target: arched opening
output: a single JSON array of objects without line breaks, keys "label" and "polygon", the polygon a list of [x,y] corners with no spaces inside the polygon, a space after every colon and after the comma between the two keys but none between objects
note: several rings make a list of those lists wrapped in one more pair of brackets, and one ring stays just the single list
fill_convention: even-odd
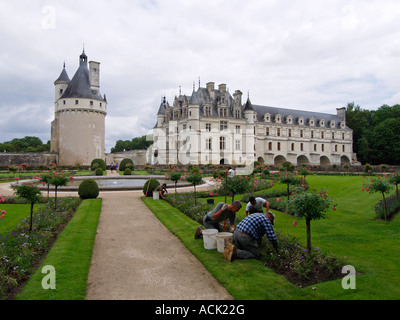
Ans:
[{"label": "arched opening", "polygon": [[308,165],[310,163],[308,158],[306,156],[302,155],[300,155],[297,159],[297,166]]},{"label": "arched opening", "polygon": [[264,164],[264,159],[262,157],[258,157],[257,161],[258,161],[262,164]]},{"label": "arched opening", "polygon": [[346,156],[342,156],[341,159],[341,165],[350,164],[350,161],[348,157]]},{"label": "arched opening", "polygon": [[324,156],[323,155],[320,159],[320,165],[323,166],[330,166],[330,161],[328,157]]},{"label": "arched opening", "polygon": [[280,155],[276,157],[275,157],[274,161],[274,165],[277,166],[281,165],[282,163],[286,161],[286,158],[284,156]]},{"label": "arched opening", "polygon": [[223,158],[222,158],[219,163],[222,165],[227,164],[228,164],[228,163],[227,159]]}]

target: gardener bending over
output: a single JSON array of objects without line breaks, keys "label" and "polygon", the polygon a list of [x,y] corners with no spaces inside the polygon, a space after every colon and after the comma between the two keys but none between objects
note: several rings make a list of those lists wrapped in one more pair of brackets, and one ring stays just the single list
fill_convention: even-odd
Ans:
[{"label": "gardener bending over", "polygon": [[234,224],[236,216],[236,212],[239,211],[242,206],[240,201],[234,200],[231,205],[226,204],[222,202],[218,203],[214,209],[206,214],[203,219],[204,228],[200,226],[196,230],[195,235],[195,239],[201,238],[203,229],[217,229],[220,233],[223,229],[219,222],[229,219],[230,227],[230,231],[233,232],[234,228]]},{"label": "gardener bending over", "polygon": [[158,186],[156,186],[158,187],[154,190],[159,193],[160,198],[165,200],[164,194],[168,194],[168,192],[166,188],[166,183],[163,184]]},{"label": "gardener bending over", "polygon": [[246,217],[237,225],[233,235],[233,244],[228,244],[224,250],[223,257],[229,261],[236,259],[259,259],[261,255],[260,256],[259,248],[263,235],[266,234],[270,242],[277,251],[278,249],[277,240],[273,230],[274,218],[274,214],[270,212],[264,213],[255,213]]},{"label": "gardener bending over", "polygon": [[247,214],[259,213],[263,213],[263,207],[266,207],[266,212],[270,211],[269,210],[270,205],[268,201],[260,197],[254,198],[256,197],[251,196],[245,210],[245,216],[249,215]]}]

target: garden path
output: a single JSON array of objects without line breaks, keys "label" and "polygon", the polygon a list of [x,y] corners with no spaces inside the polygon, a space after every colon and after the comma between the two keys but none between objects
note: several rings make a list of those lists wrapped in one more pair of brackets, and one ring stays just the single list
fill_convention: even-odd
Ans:
[{"label": "garden path", "polygon": [[[99,194],[103,201],[88,278],[86,300],[229,300],[234,298],[226,290],[190,252],[152,213],[139,198],[144,194],[140,191],[106,191]],[[9,184],[0,184],[0,195],[13,195],[12,190],[8,188]]]}]

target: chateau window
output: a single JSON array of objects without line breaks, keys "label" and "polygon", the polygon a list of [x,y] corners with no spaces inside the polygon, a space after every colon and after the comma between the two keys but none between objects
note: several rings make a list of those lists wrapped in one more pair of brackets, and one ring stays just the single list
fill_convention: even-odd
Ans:
[{"label": "chateau window", "polygon": [[240,125],[236,125],[236,131],[235,132],[239,134],[240,134]]},{"label": "chateau window", "polygon": [[220,150],[225,150],[226,148],[226,138],[224,137],[220,137]]},{"label": "chateau window", "polygon": [[280,136],[280,128],[277,128],[277,136]]},{"label": "chateau window", "polygon": [[63,93],[63,89],[60,89],[60,95],[64,94]]},{"label": "chateau window", "polygon": [[272,142],[269,142],[268,147],[269,151],[273,150],[272,149]]},{"label": "chateau window", "polygon": [[342,146],[342,151],[345,152],[345,145]]},{"label": "chateau window", "polygon": [[303,150],[304,148],[303,143],[301,143],[300,146],[300,150],[303,151],[305,150]]},{"label": "chateau window", "polygon": [[239,118],[237,119],[241,118],[240,115],[240,110],[235,110],[235,118]]},{"label": "chateau window", "polygon": [[63,104],[65,105],[66,104],[66,100],[63,100]]},{"label": "chateau window", "polygon": [[335,134],[336,133],[332,132],[332,140],[336,139],[335,138]]},{"label": "chateau window", "polygon": [[277,150],[280,151],[280,148],[281,146],[279,141],[277,144]]},{"label": "chateau window", "polygon": [[335,146],[335,152],[339,151],[338,150],[338,148],[336,144]]},{"label": "chateau window", "polygon": [[93,106],[94,102],[93,104],[93,101],[90,101],[90,106]]},{"label": "chateau window", "polygon": [[299,120],[299,124],[302,125],[304,124],[304,120],[302,116]]},{"label": "chateau window", "polygon": [[303,130],[300,130],[300,137],[303,138]]},{"label": "chateau window", "polygon": [[227,121],[220,121],[220,131],[223,131],[227,130]]},{"label": "chateau window", "polygon": [[205,106],[205,116],[211,116],[211,107],[207,106],[206,108]]},{"label": "chateau window", "polygon": [[221,108],[220,111],[220,116],[223,117],[227,117],[228,115],[228,110],[225,108]]},{"label": "chateau window", "polygon": [[314,126],[314,120],[312,118],[310,121],[310,125],[313,126]]},{"label": "chateau window", "polygon": [[314,144],[314,150],[316,153],[317,149],[317,144]]},{"label": "chateau window", "polygon": [[79,100],[75,100],[75,105],[78,105],[79,104]]},{"label": "chateau window", "polygon": [[321,151],[324,152],[324,144],[322,144],[321,147]]},{"label": "chateau window", "polygon": [[212,148],[212,140],[213,139],[209,138],[207,139],[206,140],[206,150],[211,150]]},{"label": "chateau window", "polygon": [[294,150],[295,146],[294,148],[294,143],[292,143],[291,146],[291,151],[295,151]]},{"label": "chateau window", "polygon": [[206,128],[206,131],[209,132],[211,131],[211,123],[207,123],[205,124]]},{"label": "chateau window", "polygon": [[235,150],[241,150],[241,147],[240,140],[235,140]]},{"label": "chateau window", "polygon": [[268,126],[266,129],[266,136],[269,136],[270,133],[269,128]]},{"label": "chateau window", "polygon": [[345,135],[346,134],[342,133],[342,140],[345,140]]},{"label": "chateau window", "polygon": [[291,129],[288,129],[288,137],[291,137],[292,133],[291,135]]},{"label": "chateau window", "polygon": [[315,131],[311,130],[311,138],[314,138],[314,132]]},{"label": "chateau window", "polygon": [[324,139],[324,132],[322,130],[321,135],[321,139]]}]

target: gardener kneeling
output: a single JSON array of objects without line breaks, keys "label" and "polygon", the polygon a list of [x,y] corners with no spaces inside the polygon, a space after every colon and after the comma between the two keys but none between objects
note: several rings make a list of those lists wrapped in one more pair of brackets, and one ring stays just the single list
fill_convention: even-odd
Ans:
[{"label": "gardener kneeling", "polygon": [[233,244],[228,244],[224,250],[223,257],[229,261],[236,259],[259,259],[261,255],[259,249],[263,235],[266,234],[270,242],[277,251],[278,249],[277,239],[273,230],[274,218],[274,214],[269,211],[265,213],[254,213],[244,218],[237,226],[233,235]]},{"label": "gardener kneeling", "polygon": [[196,230],[195,235],[195,239],[201,238],[203,229],[217,229],[220,233],[223,229],[219,222],[229,219],[230,227],[230,231],[233,232],[234,228],[234,224],[236,216],[236,212],[239,211],[242,206],[241,202],[236,200],[237,201],[233,201],[231,205],[226,204],[222,202],[218,203],[214,209],[206,214],[203,219],[204,228],[200,226]]}]

